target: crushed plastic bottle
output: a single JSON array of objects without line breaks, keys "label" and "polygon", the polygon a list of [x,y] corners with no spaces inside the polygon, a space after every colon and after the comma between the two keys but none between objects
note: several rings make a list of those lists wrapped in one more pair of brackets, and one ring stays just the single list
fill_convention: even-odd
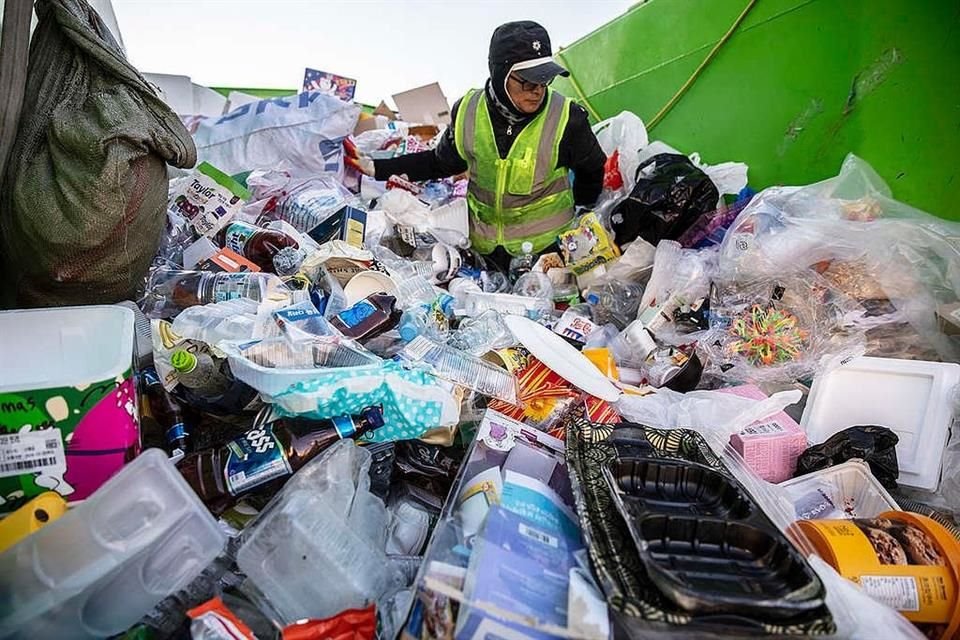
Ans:
[{"label": "crushed plastic bottle", "polygon": [[529,272],[520,276],[516,281],[511,294],[525,297],[534,298],[552,301],[554,296],[554,287],[549,277],[545,274],[541,272]]},{"label": "crushed plastic bottle", "polygon": [[215,347],[221,340],[248,340],[253,338],[257,325],[257,314],[260,304],[248,298],[239,298],[218,303],[191,307],[183,311],[174,318],[172,325],[173,332],[182,337],[201,341]]},{"label": "crushed plastic bottle", "polygon": [[649,331],[640,320],[633,320],[623,331],[610,341],[609,346],[618,365],[627,367],[638,368],[642,367],[649,357],[657,348],[657,343]]},{"label": "crushed plastic bottle", "polygon": [[533,243],[526,241],[521,244],[522,255],[512,257],[509,264],[509,275],[510,281],[515,283],[522,276],[532,270],[535,259],[533,252]]},{"label": "crushed plastic bottle", "polygon": [[462,320],[457,330],[451,332],[447,344],[459,350],[478,356],[482,355],[492,350],[509,346],[513,341],[513,337],[503,321],[500,313],[495,310],[490,309],[475,317],[466,318]]},{"label": "crushed plastic bottle", "polygon": [[615,324],[620,328],[624,328],[636,319],[644,289],[641,285],[637,284],[616,282],[609,282],[594,290],[590,290],[586,298],[587,302],[593,307],[593,316],[596,322],[604,324],[609,322]]},{"label": "crushed plastic bottle", "polygon": [[410,342],[418,336],[425,335],[441,341],[445,340],[449,330],[450,319],[453,315],[454,297],[443,293],[435,299],[432,303],[415,307],[404,311],[399,324],[398,329],[401,338],[406,342]]}]

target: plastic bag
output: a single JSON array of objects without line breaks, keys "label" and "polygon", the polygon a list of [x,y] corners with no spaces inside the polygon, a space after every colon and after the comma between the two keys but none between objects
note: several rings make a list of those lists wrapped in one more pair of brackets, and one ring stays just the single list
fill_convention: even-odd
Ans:
[{"label": "plastic bag", "polygon": [[386,361],[379,365],[314,370],[308,380],[295,384],[273,398],[279,415],[298,416],[314,419],[326,419],[349,413],[355,413],[368,406],[382,406],[386,425],[372,432],[369,439],[378,442],[416,438],[438,426],[459,423],[460,401],[454,397],[451,385],[422,370],[409,370],[392,361]]},{"label": "plastic bag", "polygon": [[623,395],[614,406],[624,419],[651,427],[668,429],[679,428],[690,428],[705,434],[713,433],[719,436],[717,440],[725,445],[730,436],[756,421],[775,414],[800,400],[802,393],[798,390],[780,391],[761,401],[716,391],[693,391],[685,394],[665,389],[660,389],[646,396]]},{"label": "plastic bag", "polygon": [[[727,162],[716,165],[709,165],[702,162],[698,153],[692,153],[687,155],[691,162],[708,176],[714,184],[721,195],[731,195],[738,194],[747,184],[748,165],[738,162]],[[642,163],[653,156],[661,154],[685,154],[661,141],[654,141],[641,150],[638,156],[638,162]]]},{"label": "plastic bag", "polygon": [[864,353],[864,334],[850,320],[862,314],[862,307],[810,271],[780,278],[768,278],[747,282],[726,282],[714,286],[710,302],[710,334],[699,343],[710,360],[710,371],[727,380],[749,382],[790,381],[807,377],[834,368]]},{"label": "plastic bag", "polygon": [[639,165],[636,171],[636,183],[627,197],[614,208],[611,214],[611,225],[618,244],[624,244],[640,237],[652,243],[656,243],[663,239],[675,240],[682,235],[699,216],[716,208],[719,201],[719,192],[709,177],[685,156],[677,154],[660,154],[647,159]]},{"label": "plastic bag", "polygon": [[207,118],[200,122],[194,135],[200,160],[206,160],[230,175],[254,169],[283,167],[300,176],[328,172],[339,175],[342,170],[342,140],[352,133],[361,110],[360,106],[319,92],[305,92],[295,96],[272,98],[244,105],[219,118]]},{"label": "plastic bag", "polygon": [[593,131],[604,153],[609,157],[617,156],[617,168],[626,192],[630,192],[636,182],[636,174],[639,163],[638,154],[649,142],[647,131],[641,119],[633,113],[628,111],[624,111],[593,126]]},{"label": "plastic bag", "polygon": [[[910,340],[903,331],[894,332],[896,343],[916,342],[919,355],[903,354],[922,358],[925,345],[933,348],[944,360],[960,361],[960,340],[943,335],[937,326],[936,307],[960,301],[960,224],[942,220],[892,199],[888,187],[864,161],[850,154],[845,161],[838,176],[806,187],[782,187],[767,189],[756,196],[735,221],[721,244],[721,270],[726,279],[749,279],[806,270],[813,265],[868,308],[877,309],[866,316],[875,319],[872,331],[882,331],[878,317],[887,321],[886,330],[907,323],[923,341]],[[855,279],[843,270],[858,272]]]},{"label": "plastic bag", "polygon": [[839,464],[854,458],[861,459],[868,463],[873,474],[887,489],[896,490],[899,471],[896,448],[899,438],[894,432],[884,426],[852,426],[837,433],[821,444],[812,446],[802,453],[797,462],[797,470],[795,475],[799,476]]}]

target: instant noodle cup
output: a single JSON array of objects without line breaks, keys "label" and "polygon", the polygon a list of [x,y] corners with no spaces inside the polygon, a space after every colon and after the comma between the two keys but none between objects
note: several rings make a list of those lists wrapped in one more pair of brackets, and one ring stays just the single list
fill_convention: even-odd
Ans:
[{"label": "instant noodle cup", "polygon": [[953,638],[960,632],[960,542],[944,527],[929,517],[905,511],[887,511],[872,519],[798,521],[796,525],[814,547],[817,553],[843,576],[859,584],[871,597],[888,605],[925,630],[930,637]]}]

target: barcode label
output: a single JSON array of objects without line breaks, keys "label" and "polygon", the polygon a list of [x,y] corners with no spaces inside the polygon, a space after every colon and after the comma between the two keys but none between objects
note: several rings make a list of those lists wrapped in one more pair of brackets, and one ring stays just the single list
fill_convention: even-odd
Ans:
[{"label": "barcode label", "polygon": [[518,528],[518,532],[525,537],[535,540],[543,544],[556,548],[559,546],[559,542],[558,538],[528,526],[522,523],[519,523]]},{"label": "barcode label", "polygon": [[0,478],[30,473],[59,476],[66,471],[66,463],[62,435],[58,429],[45,429],[45,430],[21,432],[16,434],[0,434]]},{"label": "barcode label", "polygon": [[915,612],[920,610],[919,596],[916,581],[913,577],[897,576],[861,576],[860,583],[863,590],[874,599],[900,611],[911,611]]},{"label": "barcode label", "polygon": [[743,430],[742,434],[753,435],[766,435],[778,433],[783,433],[786,431],[779,423],[756,423]]}]

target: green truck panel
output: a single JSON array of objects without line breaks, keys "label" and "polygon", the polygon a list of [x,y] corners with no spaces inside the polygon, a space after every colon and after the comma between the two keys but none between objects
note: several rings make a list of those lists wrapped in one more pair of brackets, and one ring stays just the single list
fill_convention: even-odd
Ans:
[{"label": "green truck panel", "polygon": [[[836,174],[846,153],[853,152],[870,162],[901,200],[942,217],[960,221],[960,170],[955,156],[960,149],[960,2],[954,0],[757,0],[745,19],[682,98],[650,133],[651,140],[660,139],[688,153],[698,151],[707,163],[740,160],[750,165],[750,185],[807,184]],[[568,95],[586,100],[601,119],[629,109],[648,122],[683,85],[750,2],[746,0],[649,0],[566,48],[559,55],[577,82],[557,80],[556,87]]]}]

